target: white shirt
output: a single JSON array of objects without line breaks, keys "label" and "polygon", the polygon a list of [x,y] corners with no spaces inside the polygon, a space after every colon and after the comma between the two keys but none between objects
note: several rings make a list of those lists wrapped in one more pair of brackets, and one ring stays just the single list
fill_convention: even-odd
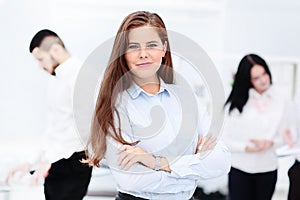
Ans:
[{"label": "white shirt", "polygon": [[[137,146],[149,153],[167,157],[172,172],[170,173],[163,171],[155,171],[140,164],[135,164],[127,171],[120,170],[117,163],[118,156],[117,149],[122,145],[109,137],[107,141],[106,159],[116,180],[119,191],[148,199],[163,199],[182,200],[191,198],[196,187],[196,180],[214,178],[228,173],[230,168],[230,153],[221,141],[219,142],[209,155],[201,159],[195,153],[199,134],[205,135],[209,125],[205,118],[204,112],[199,112],[199,118],[197,118],[197,101],[194,106],[191,99],[190,107],[181,106],[178,93],[189,95],[187,91],[175,85],[165,84],[161,79],[161,86],[159,92],[153,95],[145,92],[134,83],[125,91],[121,95],[120,101],[117,107],[121,120],[121,125],[122,135],[126,141],[132,142],[140,140]],[[162,122],[159,130],[150,126],[158,122]],[[156,105],[163,110],[164,114],[152,110]],[[188,133],[190,127],[196,125],[192,133]],[[187,128],[180,132],[184,126],[186,122]],[[181,132],[183,137],[177,139]],[[181,151],[183,146],[184,151]]]},{"label": "white shirt", "polygon": [[[258,173],[271,171],[277,169],[277,158],[273,150],[280,144],[284,142],[283,141],[280,135],[284,130],[286,125],[284,122],[285,111],[287,103],[284,97],[277,92],[272,86],[268,90],[261,95],[252,88],[249,91],[249,99],[243,108],[243,112],[241,114],[236,108],[229,114],[227,113],[224,125],[223,133],[222,137],[232,154],[232,167],[239,169],[248,173]],[[252,146],[251,139],[265,139],[272,140],[275,144],[272,148],[264,152],[250,153],[245,152],[246,145]]]},{"label": "white shirt", "polygon": [[73,93],[77,75],[80,69],[81,64],[78,60],[73,57],[71,57],[58,66],[55,71],[56,76],[51,77],[47,93],[48,93],[47,111],[47,118],[46,129],[44,135],[43,141],[41,145],[40,151],[36,153],[33,157],[29,159],[30,164],[36,163],[40,159],[53,163],[59,160],[64,158],[68,158],[75,152],[84,151],[84,144],[82,144],[79,133],[78,133],[74,119],[73,112]]}]

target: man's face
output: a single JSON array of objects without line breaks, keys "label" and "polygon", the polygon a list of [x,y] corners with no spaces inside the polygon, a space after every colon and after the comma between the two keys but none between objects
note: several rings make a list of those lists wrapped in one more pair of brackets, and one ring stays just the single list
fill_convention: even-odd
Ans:
[{"label": "man's face", "polygon": [[58,63],[49,52],[50,51],[45,51],[37,47],[33,49],[32,54],[38,62],[39,63],[39,67],[44,70],[51,74],[55,74],[54,73],[55,68],[58,66]]}]

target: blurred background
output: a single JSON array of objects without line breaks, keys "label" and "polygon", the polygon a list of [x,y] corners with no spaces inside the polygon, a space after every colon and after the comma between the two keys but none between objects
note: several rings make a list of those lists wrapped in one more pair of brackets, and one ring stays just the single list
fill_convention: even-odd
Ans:
[{"label": "blurred background", "polygon": [[[33,196],[25,199],[43,199],[41,187],[32,189],[20,184],[8,189],[3,183],[5,175],[10,167],[26,158],[35,147],[35,142],[42,136],[45,123],[45,109],[47,74],[39,69],[36,62],[29,52],[29,43],[34,34],[41,29],[47,28],[53,30],[61,37],[69,51],[83,61],[96,48],[102,43],[114,36],[123,18],[133,11],[146,10],[158,13],[163,19],[168,29],[182,34],[193,40],[204,49],[216,65],[222,79],[226,95],[229,91],[231,82],[239,61],[245,54],[256,53],[264,58],[270,66],[276,84],[281,88],[282,94],[292,98],[295,88],[300,60],[300,2],[296,0],[254,0],[250,1],[244,0],[134,0],[127,1],[119,0],[102,1],[93,0],[0,0],[0,55],[0,156],[0,199],[24,199],[24,194]],[[91,196],[86,199],[114,199],[110,197],[96,197],[97,195],[108,196],[115,194],[114,183],[110,176],[109,171],[95,170],[90,189]],[[288,184],[286,171],[292,163],[293,158],[285,157],[280,159],[279,177],[276,191],[275,200],[286,199]],[[198,88],[203,88],[199,82]]]}]

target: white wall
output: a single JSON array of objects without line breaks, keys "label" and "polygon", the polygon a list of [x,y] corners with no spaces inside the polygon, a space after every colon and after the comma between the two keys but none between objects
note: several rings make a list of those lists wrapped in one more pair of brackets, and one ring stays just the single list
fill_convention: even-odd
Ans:
[{"label": "white wall", "polygon": [[282,85],[283,90],[290,91],[290,82],[286,79],[291,79],[292,76],[287,77],[287,74],[291,74],[291,69],[294,64],[300,64],[300,41],[299,37],[300,33],[300,2],[296,0],[266,0],[262,1],[258,0],[228,0],[225,9],[222,27],[222,47],[221,54],[213,55],[214,60],[220,72],[224,82],[226,93],[230,92],[230,83],[240,60],[245,55],[251,53],[256,53],[264,58],[271,68],[274,83]]},{"label": "white wall", "polygon": [[300,30],[299,23],[300,25],[300,2],[296,0],[266,0],[262,1],[258,0],[253,0],[249,1],[243,0],[229,0],[227,5],[224,29],[224,51],[228,53],[236,53],[238,54],[252,52],[257,52],[265,55],[274,56],[300,56],[300,44],[299,40]]},{"label": "white wall", "polygon": [[[28,51],[28,45],[33,35],[39,30],[45,28],[53,29],[61,36],[69,50],[83,60],[101,43],[114,35],[123,18],[132,11],[141,10],[147,10],[159,13],[165,21],[168,29],[184,34],[194,40],[206,50],[213,58],[225,80],[225,85],[229,81],[232,71],[237,66],[238,60],[246,53],[253,52],[269,57],[288,56],[299,57],[300,51],[299,39],[300,31],[300,3],[296,0],[266,0],[262,1],[256,0],[249,1],[245,0],[156,0],[151,1],[141,0],[124,1],[120,0],[103,1],[91,0],[54,0],[50,1],[40,0],[0,0],[0,9],[1,42],[0,51],[1,55],[0,66],[1,77],[0,82],[0,135],[40,134],[44,126],[44,110],[46,74],[39,70],[36,63]],[[235,59],[228,62],[218,59],[220,55],[234,55]]]},{"label": "white wall", "polygon": [[36,63],[28,51],[28,47],[31,39],[36,32],[44,28],[52,29],[60,35],[69,50],[80,58],[85,59],[96,47],[116,33],[118,27],[125,16],[130,13],[137,10],[147,10],[159,13],[165,21],[168,29],[182,33],[195,40],[206,49],[214,52],[221,49],[222,39],[221,23],[225,8],[224,4],[225,0],[202,0],[204,1],[191,0],[189,4],[182,0],[129,1],[115,0],[110,1],[82,0],[53,0],[49,1],[41,0],[1,0],[0,5],[1,42],[0,51],[1,55],[0,66],[1,79],[0,80],[0,97],[1,101],[0,108],[0,134],[8,136],[27,134],[32,134],[34,135],[42,133],[44,125],[46,74],[39,70]]}]

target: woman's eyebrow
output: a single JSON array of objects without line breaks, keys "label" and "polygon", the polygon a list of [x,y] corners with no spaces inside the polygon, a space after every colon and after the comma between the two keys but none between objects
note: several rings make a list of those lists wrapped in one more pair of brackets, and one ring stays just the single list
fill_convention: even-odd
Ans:
[{"label": "woman's eyebrow", "polygon": [[[150,41],[146,42],[146,44],[151,43],[158,43],[158,41]],[[141,44],[138,42],[129,42],[129,44]]]},{"label": "woman's eyebrow", "polygon": [[129,42],[129,44],[140,44],[137,42]]},{"label": "woman's eyebrow", "polygon": [[151,41],[147,42],[147,44],[150,43],[158,43],[158,41]]}]

